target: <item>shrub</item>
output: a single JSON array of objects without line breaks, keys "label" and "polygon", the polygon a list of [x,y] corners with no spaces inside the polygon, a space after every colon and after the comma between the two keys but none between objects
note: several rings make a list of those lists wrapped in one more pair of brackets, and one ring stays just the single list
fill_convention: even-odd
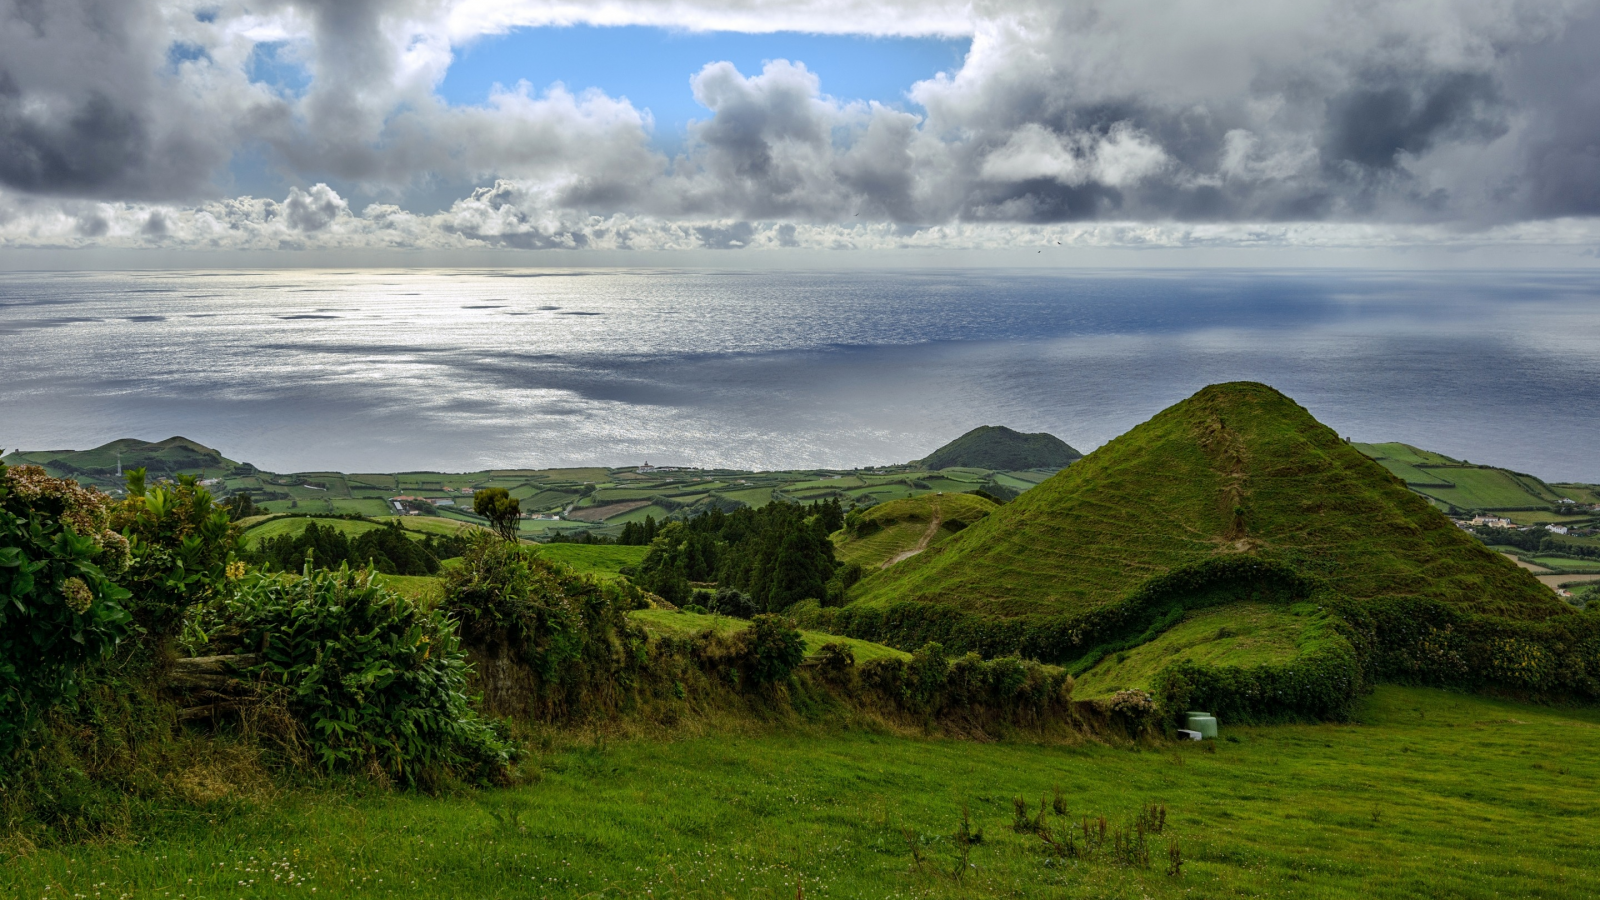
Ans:
[{"label": "shrub", "polygon": [[112,511],[110,523],[129,539],[130,561],[119,582],[132,593],[128,606],[145,646],[159,652],[178,633],[190,608],[217,598],[227,581],[227,564],[242,552],[237,531],[225,509],[215,505],[211,494],[191,476],[180,476],[177,485],[145,489],[143,468],[128,473],[128,497]]},{"label": "shrub", "polygon": [[746,673],[754,684],[770,684],[785,681],[805,658],[804,639],[792,624],[776,615],[764,614],[753,617],[751,625],[738,634],[744,658]]},{"label": "shrub", "polygon": [[582,707],[614,706],[628,687],[643,643],[642,633],[626,619],[626,611],[648,605],[646,596],[634,586],[605,583],[539,557],[533,549],[481,535],[470,545],[460,565],[446,573],[442,611],[460,623],[463,642],[478,663],[490,708],[510,714],[562,715]]},{"label": "shrub", "polygon": [[1140,690],[1123,690],[1114,694],[1107,705],[1112,716],[1126,728],[1131,735],[1137,736],[1149,728],[1156,720],[1157,708],[1151,694]]},{"label": "shrub", "polygon": [[757,612],[755,605],[748,595],[731,588],[719,588],[712,598],[709,608],[718,614],[745,619],[753,617]]},{"label": "shrub", "polygon": [[311,571],[296,578],[258,577],[244,587],[233,605],[245,646],[260,653],[262,661],[251,670],[261,681],[281,687],[289,710],[304,724],[313,753],[327,770],[357,771],[376,767],[391,779],[410,785],[432,786],[450,777],[496,777],[509,762],[510,748],[492,726],[473,712],[464,693],[469,672],[451,622],[374,583],[370,572],[340,572]]},{"label": "shrub", "polygon": [[51,478],[39,466],[7,466],[0,462],[0,753],[8,753],[45,712],[80,689],[79,672],[85,663],[102,657],[127,633],[131,618],[123,605],[129,593],[109,580],[127,563],[128,542],[108,527],[109,498],[74,482]]},{"label": "shrub", "polygon": [[822,645],[818,653],[818,671],[826,679],[836,682],[848,682],[854,671],[856,663],[854,651],[849,645],[838,642],[829,642]]}]

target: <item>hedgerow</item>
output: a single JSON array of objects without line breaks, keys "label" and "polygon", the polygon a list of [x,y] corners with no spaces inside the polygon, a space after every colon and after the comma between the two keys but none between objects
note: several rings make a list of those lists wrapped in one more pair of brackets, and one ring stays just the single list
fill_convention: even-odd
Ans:
[{"label": "hedgerow", "polygon": [[1130,639],[1142,644],[1163,621],[1170,626],[1183,612],[1227,603],[1271,600],[1288,603],[1304,599],[1317,589],[1317,582],[1290,566],[1244,554],[1212,558],[1147,580],[1120,602],[1079,616],[994,618],[973,614],[942,604],[902,602],[882,606],[821,607],[804,603],[791,610],[802,622],[832,632],[909,649],[934,641],[956,652],[974,651],[986,656],[1015,655],[1051,663],[1077,661],[1097,649],[1109,653]]}]

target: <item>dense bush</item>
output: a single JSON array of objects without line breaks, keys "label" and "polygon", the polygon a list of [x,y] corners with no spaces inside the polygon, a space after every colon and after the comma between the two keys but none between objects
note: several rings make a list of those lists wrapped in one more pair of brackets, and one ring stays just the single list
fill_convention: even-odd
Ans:
[{"label": "dense bush", "polygon": [[1241,667],[1200,665],[1186,660],[1169,666],[1156,675],[1154,690],[1162,711],[1175,719],[1189,709],[1204,709],[1229,722],[1265,722],[1299,719],[1345,721],[1351,717],[1366,684],[1361,661],[1352,649],[1338,647],[1305,654],[1283,664]]},{"label": "dense bush", "polygon": [[763,614],[753,617],[750,626],[739,633],[739,643],[743,651],[745,669],[750,683],[759,685],[785,682],[805,658],[804,640],[792,624],[773,614]]},{"label": "dense bush", "polygon": [[1348,605],[1338,610],[1352,626],[1366,654],[1366,666],[1373,679],[1474,689],[1498,688],[1531,695],[1562,695],[1600,699],[1600,610],[1592,607],[1539,621],[1512,620],[1467,614],[1435,601],[1415,598],[1391,598],[1359,606]]},{"label": "dense bush", "polygon": [[503,713],[552,717],[614,709],[629,691],[644,637],[626,617],[627,611],[646,605],[642,592],[628,584],[609,583],[574,573],[569,567],[540,558],[534,549],[483,535],[474,540],[459,565],[446,572],[441,610],[459,623],[464,644],[477,662],[489,708]]},{"label": "dense bush", "polygon": [[1061,668],[1009,656],[985,660],[973,652],[951,660],[939,644],[929,643],[913,653],[910,660],[893,657],[879,657],[859,666],[860,683],[886,701],[915,714],[973,719],[997,719],[1034,725],[1053,715],[1066,717],[1073,688],[1073,677]]},{"label": "dense bush", "polygon": [[305,726],[307,740],[321,764],[330,770],[364,771],[375,767],[388,777],[404,784],[430,786],[452,777],[495,778],[509,762],[509,747],[493,726],[472,711],[466,695],[468,668],[451,622],[374,583],[370,572],[313,571],[298,577],[262,576],[249,581],[232,603],[244,649],[260,654],[260,662],[251,670],[263,683],[281,688],[288,707]]},{"label": "dense bush", "polygon": [[145,646],[159,654],[178,633],[189,609],[217,598],[227,583],[227,566],[243,549],[226,510],[216,505],[211,494],[191,476],[180,476],[176,485],[161,485],[147,490],[142,468],[128,473],[128,497],[111,514],[111,527],[121,530],[130,543],[130,561],[119,582],[130,591],[129,609]]},{"label": "dense bush", "polygon": [[131,618],[123,605],[129,593],[110,581],[128,562],[128,542],[109,527],[110,500],[104,494],[80,487],[76,482],[51,478],[39,466],[7,466],[0,462],[0,754],[9,753],[17,741],[47,710],[80,690],[80,670],[88,662],[105,655],[127,632]]}]

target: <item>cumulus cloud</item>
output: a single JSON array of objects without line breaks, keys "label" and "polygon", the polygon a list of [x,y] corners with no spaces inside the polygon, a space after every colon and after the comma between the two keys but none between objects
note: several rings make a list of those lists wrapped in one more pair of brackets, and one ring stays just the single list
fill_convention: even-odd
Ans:
[{"label": "cumulus cloud", "polygon": [[[1442,237],[1461,228],[1504,235],[1535,222],[1600,216],[1600,3],[1595,0],[1430,0],[1358,5],[1322,0],[1173,4],[1156,0],[978,0],[947,2],[840,0],[604,0],[583,4],[537,0],[0,0],[0,243],[10,246],[398,246],[554,248],[893,246],[1033,233],[1140,244],[1273,235],[1292,242],[1320,227]],[[908,87],[909,106],[837,98],[803,60],[773,60],[756,73],[718,62],[684,76],[706,112],[675,154],[660,150],[649,113],[606,94],[524,83],[501,88],[480,106],[450,106],[436,89],[465,43],[515,27],[578,24],[971,36],[971,52],[957,69]],[[229,196],[230,164],[247,149],[292,187],[282,201]],[[305,84],[286,88],[258,72],[268,55],[304,65]],[[465,185],[457,201],[416,213],[418,195],[442,184]]]}]

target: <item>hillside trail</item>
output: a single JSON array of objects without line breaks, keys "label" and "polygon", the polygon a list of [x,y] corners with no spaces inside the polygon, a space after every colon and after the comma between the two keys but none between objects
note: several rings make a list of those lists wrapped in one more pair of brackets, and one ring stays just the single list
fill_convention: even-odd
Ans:
[{"label": "hillside trail", "polygon": [[936,498],[933,502],[933,507],[928,528],[920,538],[917,545],[913,548],[900,553],[881,564],[880,569],[885,569],[899,562],[918,554],[928,547],[942,524],[942,512],[939,500]]}]

